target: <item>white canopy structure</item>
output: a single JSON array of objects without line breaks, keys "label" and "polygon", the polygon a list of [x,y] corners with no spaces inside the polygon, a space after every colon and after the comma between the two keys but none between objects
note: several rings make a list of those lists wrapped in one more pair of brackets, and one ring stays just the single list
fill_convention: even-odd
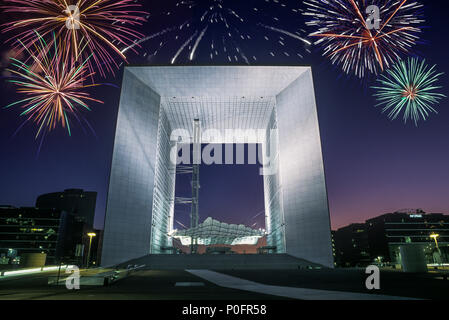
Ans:
[{"label": "white canopy structure", "polygon": [[244,225],[230,224],[218,221],[208,217],[205,221],[196,227],[183,230],[173,230],[171,234],[172,237],[180,240],[182,245],[190,245],[193,238],[196,239],[198,245],[212,245],[216,244],[229,245],[246,244],[255,245],[259,239],[265,235],[265,230],[261,229],[253,229]]}]

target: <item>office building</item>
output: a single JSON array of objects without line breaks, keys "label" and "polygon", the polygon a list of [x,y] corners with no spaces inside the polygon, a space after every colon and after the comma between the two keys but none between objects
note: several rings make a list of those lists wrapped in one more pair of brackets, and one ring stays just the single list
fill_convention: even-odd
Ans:
[{"label": "office building", "polygon": [[439,213],[426,213],[420,209],[404,209],[392,213],[388,213],[367,220],[363,223],[353,224],[339,229],[334,232],[337,265],[342,267],[361,266],[376,263],[374,264],[397,266],[401,264],[400,246],[412,246],[417,247],[424,252],[424,256],[428,264],[437,263],[449,263],[449,216]]},{"label": "office building", "polygon": [[84,220],[90,228],[93,228],[95,215],[97,192],[90,192],[79,189],[67,189],[62,192],[57,192],[41,195],[36,199],[36,208],[52,208],[62,210],[75,215],[84,219]]},{"label": "office building", "polygon": [[16,264],[20,263],[20,255],[27,253],[46,253],[46,264],[51,264],[61,259],[65,258],[74,254],[76,239],[75,234],[81,234],[82,223],[79,223],[74,216],[64,211],[57,209],[46,209],[30,207],[14,208],[16,207],[2,207],[0,210],[0,254],[8,259],[10,264]]},{"label": "office building", "polygon": [[[441,213],[425,213],[422,209],[414,210],[408,209],[398,211],[393,213],[389,213],[367,220],[366,225],[370,250],[372,258],[387,262],[394,264],[400,264],[401,260],[399,247],[404,244],[418,246],[423,248],[428,263],[449,262],[449,216]],[[438,235],[436,241],[431,235]],[[437,243],[439,251],[435,252]]]},{"label": "office building", "polygon": [[98,247],[101,243],[101,232],[98,230],[93,230],[81,219],[75,215],[59,209],[49,209],[30,207],[25,207],[17,208],[10,206],[2,206],[0,209],[0,258],[3,264],[21,264],[21,259],[25,254],[40,253],[46,254],[46,264],[54,264],[60,262],[71,263],[79,265],[85,265],[89,241],[86,233],[95,231],[99,237],[92,242],[91,261],[100,261],[97,257]]},{"label": "office building", "polygon": [[333,239],[336,265],[341,266],[348,267],[365,266],[371,264],[371,257],[369,248],[367,228],[365,224],[357,223],[339,229],[333,232]]}]

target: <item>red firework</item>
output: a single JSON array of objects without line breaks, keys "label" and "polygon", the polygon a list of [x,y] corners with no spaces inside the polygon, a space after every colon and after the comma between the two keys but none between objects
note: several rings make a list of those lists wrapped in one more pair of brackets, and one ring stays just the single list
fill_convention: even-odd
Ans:
[{"label": "red firework", "polygon": [[118,67],[117,58],[127,60],[120,47],[128,47],[144,35],[136,31],[135,27],[146,21],[145,17],[146,13],[140,10],[140,5],[131,0],[5,0],[2,7],[12,20],[4,25],[4,32],[20,32],[10,40],[19,39],[28,49],[36,42],[35,31],[43,37],[55,32],[57,38],[66,44],[65,48],[69,53],[73,61],[83,60],[88,55],[93,54],[88,63],[88,67],[92,71],[95,64],[102,76],[107,72],[114,73],[114,69]]}]

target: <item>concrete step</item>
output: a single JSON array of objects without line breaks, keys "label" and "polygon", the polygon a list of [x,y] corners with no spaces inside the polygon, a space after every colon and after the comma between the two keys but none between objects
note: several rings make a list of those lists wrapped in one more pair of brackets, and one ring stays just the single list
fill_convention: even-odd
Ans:
[{"label": "concrete step", "polygon": [[324,268],[321,265],[314,263],[285,254],[223,254],[219,255],[209,254],[194,255],[184,254],[151,254],[119,264],[119,268],[125,268],[130,265],[145,265],[144,269],[174,270],[197,269],[212,269],[219,270],[242,269],[295,269],[318,268]]}]

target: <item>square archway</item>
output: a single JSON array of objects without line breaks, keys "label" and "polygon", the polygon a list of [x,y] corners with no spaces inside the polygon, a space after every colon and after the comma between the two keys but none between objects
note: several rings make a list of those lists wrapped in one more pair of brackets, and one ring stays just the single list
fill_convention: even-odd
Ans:
[{"label": "square archway", "polygon": [[[195,118],[200,120],[202,129],[202,143],[261,143],[265,155],[270,154],[269,170],[263,170],[267,237],[268,246],[276,246],[277,251],[327,266],[333,266],[329,215],[320,137],[311,69],[310,67],[240,66],[153,66],[125,67],[117,124],[108,194],[102,257],[103,265],[111,265],[152,253],[162,253],[162,248],[171,245],[170,233],[173,227],[174,192],[176,180],[175,165],[170,159],[170,152],[178,143],[192,141],[192,124]],[[184,136],[173,139],[173,133],[176,129],[185,132]],[[254,135],[254,130],[266,133]]]}]

